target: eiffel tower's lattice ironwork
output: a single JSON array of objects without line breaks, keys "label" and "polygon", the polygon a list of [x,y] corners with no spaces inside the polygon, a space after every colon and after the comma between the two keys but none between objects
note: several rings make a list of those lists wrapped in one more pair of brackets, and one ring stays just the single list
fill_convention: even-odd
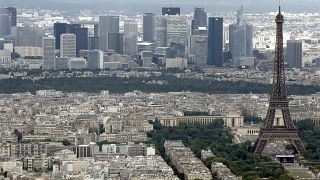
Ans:
[{"label": "eiffel tower's lattice ironwork", "polygon": [[[273,89],[269,104],[265,125],[260,129],[260,133],[252,149],[255,154],[261,154],[265,148],[267,144],[271,141],[284,140],[292,144],[297,154],[298,153],[302,153],[305,149],[301,140],[298,135],[298,130],[293,123],[290,114],[285,81],[283,45],[283,28],[284,18],[281,12],[281,9],[279,5],[279,12],[276,17],[275,21],[277,25],[276,44],[276,49],[274,65],[273,85]],[[283,117],[283,124],[279,127],[275,122],[276,116],[276,112],[281,112]]]}]

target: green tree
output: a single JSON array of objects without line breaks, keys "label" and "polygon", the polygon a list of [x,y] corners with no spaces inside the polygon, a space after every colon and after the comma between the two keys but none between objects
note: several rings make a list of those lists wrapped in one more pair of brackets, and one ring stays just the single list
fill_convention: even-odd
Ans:
[{"label": "green tree", "polygon": [[70,146],[71,144],[71,142],[69,140],[65,139],[63,139],[62,144],[65,146]]},{"label": "green tree", "polygon": [[16,129],[15,128],[14,133],[16,136],[18,140],[19,143],[22,139],[22,134]]}]

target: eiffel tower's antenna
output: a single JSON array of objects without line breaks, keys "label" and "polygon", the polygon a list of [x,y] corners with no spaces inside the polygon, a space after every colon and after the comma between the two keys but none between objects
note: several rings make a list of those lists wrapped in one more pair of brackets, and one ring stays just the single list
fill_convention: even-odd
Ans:
[{"label": "eiffel tower's antenna", "polygon": [[281,11],[281,0],[278,0],[279,10],[280,13]]}]

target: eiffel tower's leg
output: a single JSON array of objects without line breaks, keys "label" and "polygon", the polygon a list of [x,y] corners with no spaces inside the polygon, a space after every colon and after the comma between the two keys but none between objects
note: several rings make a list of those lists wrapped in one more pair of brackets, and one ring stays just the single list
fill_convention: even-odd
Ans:
[{"label": "eiffel tower's leg", "polygon": [[259,139],[255,148],[254,153],[257,154],[261,154],[265,148],[268,142],[268,140],[264,139]]},{"label": "eiffel tower's leg", "polygon": [[300,154],[304,152],[305,150],[304,146],[303,145],[301,140],[299,139],[301,138],[296,138],[298,139],[293,139],[292,142],[292,144],[295,148],[298,154]]},{"label": "eiffel tower's leg", "polygon": [[291,119],[290,112],[288,107],[286,107],[282,110],[284,121],[285,127],[290,128],[294,128],[294,126]]},{"label": "eiffel tower's leg", "polygon": [[[268,128],[272,128],[274,122],[275,114],[275,108],[272,107],[269,107],[266,119],[266,125]],[[271,106],[271,104],[269,105]]]}]

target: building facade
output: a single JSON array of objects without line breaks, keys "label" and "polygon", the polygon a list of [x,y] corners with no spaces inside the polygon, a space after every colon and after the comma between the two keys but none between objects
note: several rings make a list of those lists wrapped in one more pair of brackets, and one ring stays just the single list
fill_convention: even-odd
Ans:
[{"label": "building facade", "polygon": [[60,57],[68,57],[73,58],[71,57],[76,57],[76,35],[69,33],[67,34],[62,34],[60,37]]},{"label": "building facade", "polygon": [[119,33],[119,16],[113,16],[109,15],[111,16],[100,16],[99,19],[99,39],[100,49],[103,50],[107,50],[111,48],[108,45],[108,39],[109,33]]},{"label": "building facade", "polygon": [[43,50],[43,69],[52,69],[54,68],[55,58],[55,38],[53,37],[44,37],[43,40],[43,46],[42,44]]},{"label": "building facade", "polygon": [[286,59],[290,68],[302,68],[302,41],[294,40],[288,40],[287,42],[287,46]]},{"label": "building facade", "polygon": [[154,14],[152,13],[144,13],[143,18],[143,41],[148,42],[153,42],[154,40],[154,27],[155,29],[154,25],[155,27],[154,18]]},{"label": "building facade", "polygon": [[208,60],[207,64],[209,65],[213,65],[218,67],[222,67],[223,65],[223,18],[217,17],[210,17],[209,20],[208,39]]}]

